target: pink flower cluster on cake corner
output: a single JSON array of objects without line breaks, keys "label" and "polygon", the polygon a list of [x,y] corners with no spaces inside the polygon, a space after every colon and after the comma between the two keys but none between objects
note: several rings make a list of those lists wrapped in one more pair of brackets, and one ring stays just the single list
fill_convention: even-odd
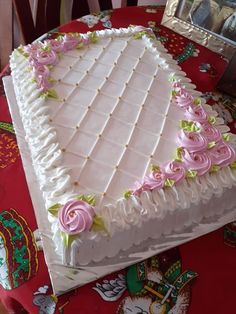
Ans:
[{"label": "pink flower cluster on cake corner", "polygon": [[47,92],[52,86],[52,80],[50,76],[50,69],[58,63],[59,61],[60,54],[79,47],[83,47],[85,45],[89,45],[90,41],[90,37],[87,35],[82,36],[77,33],[69,33],[54,39],[50,39],[43,42],[35,42],[24,47],[22,52],[27,56],[34,75],[35,80],[38,87],[41,92]]},{"label": "pink flower cluster on cake corner", "polygon": [[224,140],[224,137],[214,124],[215,119],[210,117],[202,105],[200,99],[194,99],[186,89],[182,87],[180,83],[173,83],[173,103],[184,111],[184,115],[187,120],[183,122],[184,127],[178,132],[178,144],[180,145],[178,149],[178,158],[174,160],[165,163],[159,166],[154,166],[150,174],[146,175],[141,183],[140,182],[136,182],[132,191],[132,194],[139,196],[144,191],[151,191],[155,189],[160,189],[168,186],[172,186],[181,182],[187,177],[196,175],[201,176],[214,169],[218,169],[232,165],[236,159],[236,154],[235,150],[228,140]]}]

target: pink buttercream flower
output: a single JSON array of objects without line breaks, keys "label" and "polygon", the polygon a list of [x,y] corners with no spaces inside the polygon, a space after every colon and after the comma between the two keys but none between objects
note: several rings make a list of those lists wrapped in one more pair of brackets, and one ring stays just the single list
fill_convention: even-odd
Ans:
[{"label": "pink buttercream flower", "polygon": [[165,176],[165,178],[170,179],[175,181],[175,183],[181,182],[185,177],[186,170],[183,163],[181,162],[176,161],[172,161],[166,163],[161,166],[161,169]]},{"label": "pink buttercream flower", "polygon": [[138,33],[141,32],[146,32],[150,34],[153,34],[153,32],[151,28],[147,28],[143,26],[139,25],[140,26],[135,26],[133,30]]},{"label": "pink buttercream flower", "polygon": [[46,43],[51,46],[51,49],[57,53],[63,52],[63,44],[62,40],[52,39],[51,40],[47,40]]},{"label": "pink buttercream flower", "polygon": [[183,109],[189,108],[188,107],[193,105],[194,98],[193,100],[193,98],[185,89],[179,88],[175,97],[176,105]]},{"label": "pink buttercream flower", "polygon": [[69,201],[63,206],[59,209],[58,217],[59,219],[59,226],[61,230],[62,231],[66,233],[71,235],[80,233],[84,231],[88,231],[91,229],[93,222],[93,218],[95,215],[94,208],[86,202],[79,200],[72,200],[74,201]]},{"label": "pink buttercream flower", "polygon": [[52,83],[48,80],[49,78],[50,72],[47,66],[42,65],[38,65],[34,67],[33,66],[33,71],[35,76],[37,85],[39,89],[43,92],[50,88],[52,85]]},{"label": "pink buttercream flower", "polygon": [[57,63],[58,59],[56,52],[52,50],[38,50],[37,53],[37,59],[40,64],[45,65],[53,65]]},{"label": "pink buttercream flower", "polygon": [[203,123],[201,124],[202,130],[202,132],[201,132],[207,139],[210,142],[215,141],[213,142],[217,142],[222,139],[221,133],[217,128],[213,126],[209,123]]},{"label": "pink buttercream flower", "polygon": [[165,183],[166,177],[164,173],[159,170],[152,172],[147,176],[145,176],[144,181],[147,186],[149,186],[149,189],[152,190],[157,188],[159,189],[163,188]]},{"label": "pink buttercream flower", "polygon": [[34,54],[36,54],[38,50],[42,48],[42,43],[40,42],[34,42],[36,43],[29,44],[23,48],[25,50],[23,51],[31,55]]},{"label": "pink buttercream flower", "polygon": [[36,64],[34,68],[33,66],[33,72],[36,76],[40,76],[46,78],[48,78],[50,73],[49,68],[47,66],[39,64],[37,64],[37,66]]},{"label": "pink buttercream flower", "polygon": [[184,149],[182,155],[182,161],[184,165],[187,170],[192,170],[197,171],[198,175],[200,176],[206,173],[210,170],[212,164],[208,153],[206,152],[195,152],[191,153],[187,151],[189,150]]},{"label": "pink buttercream flower", "polygon": [[236,159],[236,153],[232,146],[227,142],[225,142],[222,140],[215,145],[215,146],[209,150],[209,154],[212,161],[212,164],[215,165],[226,167],[227,166],[234,162]]},{"label": "pink buttercream flower", "polygon": [[90,44],[90,40],[89,36],[85,35],[83,37],[82,35],[81,42],[85,45],[89,45]]},{"label": "pink buttercream flower", "polygon": [[207,113],[203,108],[201,105],[193,105],[195,106],[190,106],[187,108],[186,109],[185,114],[186,118],[190,120],[199,122],[203,123],[208,121],[208,117]]},{"label": "pink buttercream flower", "polygon": [[135,26],[133,30],[137,32],[141,32],[147,30],[147,28],[143,26],[139,25],[137,26]]},{"label": "pink buttercream flower", "polygon": [[173,85],[173,91],[176,91],[174,92],[179,93],[180,90],[183,90],[183,88],[182,88],[180,83],[178,82],[174,82]]},{"label": "pink buttercream flower", "polygon": [[48,90],[52,87],[52,83],[50,81],[49,83],[48,77],[43,76],[39,75],[41,76],[36,76],[36,82],[38,87],[41,92],[44,92]]},{"label": "pink buttercream flower", "polygon": [[79,36],[75,36],[71,34],[65,34],[62,41],[63,47],[63,51],[65,52],[73,49],[76,48],[76,47],[79,43],[81,41],[81,37]]},{"label": "pink buttercream flower", "polygon": [[42,64],[37,60],[37,56],[34,56],[33,54],[29,56],[29,61],[30,65],[34,68],[33,69],[37,67],[42,66]]},{"label": "pink buttercream flower", "polygon": [[187,132],[183,130],[179,130],[181,131],[178,134],[178,141],[181,146],[182,147],[187,149],[190,153],[193,152],[202,151],[207,149],[208,143],[207,139],[202,135],[200,133],[194,132]]},{"label": "pink buttercream flower", "polygon": [[133,194],[137,196],[141,196],[140,195],[143,191],[147,191],[150,190],[150,186],[145,182],[145,179],[143,183],[142,183],[138,181],[134,182]]}]

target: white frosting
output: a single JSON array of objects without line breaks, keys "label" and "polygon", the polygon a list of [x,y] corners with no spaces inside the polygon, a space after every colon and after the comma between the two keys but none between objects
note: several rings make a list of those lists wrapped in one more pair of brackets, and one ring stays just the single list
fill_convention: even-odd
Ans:
[{"label": "white frosting", "polygon": [[[213,197],[221,198],[223,193],[236,184],[236,172],[227,167],[214,174],[208,174],[193,180],[189,179],[172,188],[144,192],[138,197],[133,195],[127,200],[122,197],[122,193],[133,186],[134,181],[141,180],[148,171],[151,164],[158,164],[173,159],[177,146],[177,135],[180,120],[185,118],[182,110],[171,103],[171,87],[170,76],[174,75],[194,97],[199,97],[200,93],[194,90],[195,87],[160,43],[145,36],[137,41],[131,36],[137,31],[129,29],[97,31],[99,42],[79,50],[72,50],[66,53],[52,71],[51,76],[58,80],[53,87],[59,96],[59,100],[44,100],[40,95],[26,59],[16,51],[11,55],[11,66],[16,95],[31,154],[32,161],[47,208],[56,203],[62,204],[80,194],[95,194],[97,198],[96,212],[102,217],[110,235],[100,232],[85,232],[66,249],[62,244],[57,217],[47,214],[52,226],[55,245],[65,264],[82,265],[116,255],[120,250],[124,250],[149,238],[157,238],[164,233],[168,233],[200,220],[205,216],[217,214],[212,208],[207,206]],[[221,119],[216,118],[216,126],[222,133],[229,131]],[[204,107],[210,116],[218,116],[206,103]]]}]

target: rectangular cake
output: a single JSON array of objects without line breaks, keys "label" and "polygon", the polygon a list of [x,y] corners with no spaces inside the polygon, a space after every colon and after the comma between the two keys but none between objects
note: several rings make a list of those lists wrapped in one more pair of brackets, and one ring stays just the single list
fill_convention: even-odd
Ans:
[{"label": "rectangular cake", "polygon": [[17,103],[28,143],[33,166],[45,205],[45,214],[50,222],[54,245],[63,265],[76,267],[112,257],[150,238],[157,239],[164,234],[174,233],[207,217],[218,215],[235,208],[236,164],[235,137],[213,109],[205,101],[195,87],[149,29],[138,26],[127,28],[105,30],[84,34],[73,33],[19,47],[12,54],[10,63]]}]

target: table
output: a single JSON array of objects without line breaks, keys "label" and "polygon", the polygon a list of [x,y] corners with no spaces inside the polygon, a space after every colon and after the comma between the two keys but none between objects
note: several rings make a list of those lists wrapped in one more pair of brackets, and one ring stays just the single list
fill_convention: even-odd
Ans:
[{"label": "table", "polygon": [[[73,313],[77,314],[98,313],[144,313],[173,313],[206,314],[233,313],[235,308],[236,278],[236,224],[232,223],[216,231],[153,257],[143,262],[112,274],[59,297],[53,295],[49,277],[42,250],[37,249],[38,242],[37,225],[26,181],[6,99],[3,88],[1,83],[0,88],[0,299],[11,313],[41,313],[45,314],[62,313],[66,314]],[[46,36],[55,36],[55,32],[69,32],[73,31],[84,32],[113,27],[126,27],[132,24],[152,27],[156,35],[181,66],[197,87],[226,121],[234,133],[236,133],[236,113],[235,104],[236,100],[215,91],[215,87],[227,64],[222,57],[160,25],[164,7],[160,6],[145,6],[124,8],[85,17],[62,26]],[[164,296],[174,289],[174,293],[165,301]],[[1,76],[9,74],[7,68]]]}]

